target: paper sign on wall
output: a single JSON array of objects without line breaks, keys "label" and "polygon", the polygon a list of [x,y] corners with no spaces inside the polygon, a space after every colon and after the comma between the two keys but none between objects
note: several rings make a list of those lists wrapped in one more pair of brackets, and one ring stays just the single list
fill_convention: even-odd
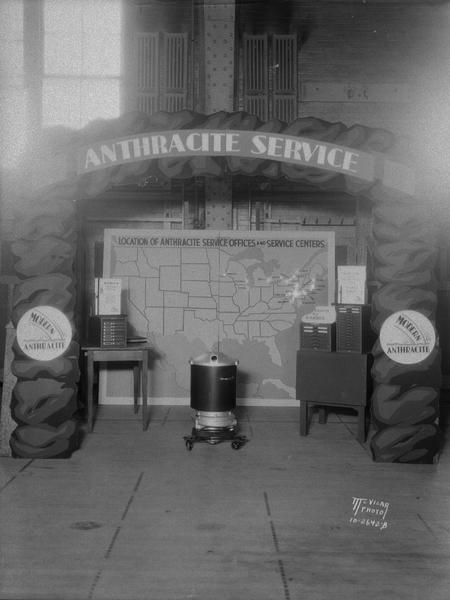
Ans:
[{"label": "paper sign on wall", "polygon": [[117,315],[121,314],[121,302],[122,282],[120,278],[95,278],[95,315]]},{"label": "paper sign on wall", "polygon": [[301,319],[302,323],[317,324],[331,324],[336,322],[336,310],[334,306],[316,306],[313,311],[305,315]]},{"label": "paper sign on wall", "polygon": [[359,266],[338,266],[338,296],[337,301],[341,304],[366,304],[366,267],[358,265]]}]

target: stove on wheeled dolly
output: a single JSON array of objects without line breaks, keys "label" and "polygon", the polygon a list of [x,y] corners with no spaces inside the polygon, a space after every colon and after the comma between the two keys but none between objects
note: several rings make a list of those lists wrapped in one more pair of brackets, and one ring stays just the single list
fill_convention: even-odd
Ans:
[{"label": "stove on wheeled dolly", "polygon": [[195,423],[190,436],[184,436],[186,448],[191,451],[195,443],[208,443],[212,445],[224,442],[231,442],[231,447],[236,450],[240,449],[248,440],[245,436],[238,434],[238,427],[236,418],[232,411],[236,405],[236,378],[238,361],[231,361],[223,354],[218,353],[214,354],[206,354],[190,361],[191,369],[191,408],[196,410]]}]

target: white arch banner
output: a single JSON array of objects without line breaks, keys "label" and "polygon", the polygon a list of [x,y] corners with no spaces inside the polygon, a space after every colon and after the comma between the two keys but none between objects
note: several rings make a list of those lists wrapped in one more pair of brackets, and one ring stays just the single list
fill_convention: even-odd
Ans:
[{"label": "white arch banner", "polygon": [[78,174],[88,173],[113,166],[150,159],[181,158],[197,156],[225,156],[271,160],[297,165],[314,167],[337,172],[371,181],[375,179],[375,155],[343,146],[313,139],[258,131],[187,129],[145,133],[95,143],[81,149],[78,158]]}]

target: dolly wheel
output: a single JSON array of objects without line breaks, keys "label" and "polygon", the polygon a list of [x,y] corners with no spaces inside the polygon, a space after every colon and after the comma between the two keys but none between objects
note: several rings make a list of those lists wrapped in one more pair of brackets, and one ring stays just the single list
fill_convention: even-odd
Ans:
[{"label": "dolly wheel", "polygon": [[193,447],[193,442],[190,440],[186,440],[185,444],[188,451],[192,451]]},{"label": "dolly wheel", "polygon": [[231,447],[235,450],[239,450],[242,446],[243,445],[242,442],[236,440],[231,443]]}]

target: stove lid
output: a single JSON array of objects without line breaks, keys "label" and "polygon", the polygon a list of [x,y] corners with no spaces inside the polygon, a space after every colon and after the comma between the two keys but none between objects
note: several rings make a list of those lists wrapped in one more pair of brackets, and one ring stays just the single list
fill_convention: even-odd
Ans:
[{"label": "stove lid", "polygon": [[212,352],[203,354],[195,358],[190,359],[190,364],[214,367],[232,365],[237,365],[238,361],[230,358],[223,353],[219,352]]}]

